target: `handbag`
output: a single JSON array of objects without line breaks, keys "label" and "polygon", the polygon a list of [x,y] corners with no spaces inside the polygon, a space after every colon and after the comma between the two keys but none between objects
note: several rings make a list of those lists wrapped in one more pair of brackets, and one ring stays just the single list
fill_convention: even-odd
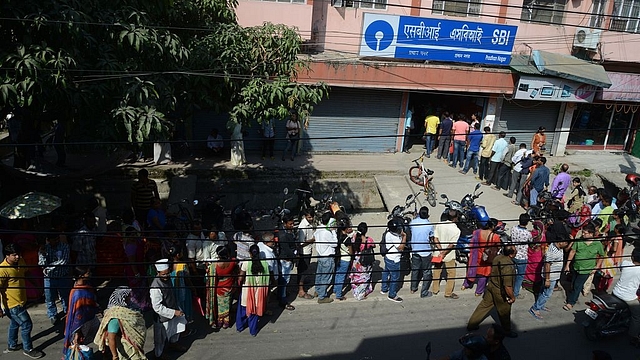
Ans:
[{"label": "handbag", "polygon": [[64,357],[64,360],[93,360],[94,356],[93,349],[85,345],[72,345],[68,350]]}]

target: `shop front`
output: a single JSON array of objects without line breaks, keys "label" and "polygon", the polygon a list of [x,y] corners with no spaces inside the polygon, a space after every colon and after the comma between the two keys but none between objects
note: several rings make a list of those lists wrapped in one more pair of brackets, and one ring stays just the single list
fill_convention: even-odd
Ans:
[{"label": "shop front", "polygon": [[574,111],[567,145],[567,149],[596,150],[630,150],[633,142],[637,125],[637,115],[640,104],[640,75],[623,73],[607,72],[613,86],[607,89],[603,89],[597,93],[593,104],[579,104]]}]

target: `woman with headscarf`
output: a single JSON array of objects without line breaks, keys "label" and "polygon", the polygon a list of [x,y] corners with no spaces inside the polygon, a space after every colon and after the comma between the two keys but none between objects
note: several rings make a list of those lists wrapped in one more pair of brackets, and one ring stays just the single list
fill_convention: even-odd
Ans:
[{"label": "woman with headscarf", "polygon": [[218,259],[219,260],[210,264],[207,271],[206,284],[207,293],[206,298],[206,317],[212,327],[227,329],[230,325],[230,318],[231,296],[236,277],[234,275],[236,271],[236,264],[235,259],[230,258],[228,249],[223,246],[219,246],[216,251]]},{"label": "woman with headscarf", "polygon": [[69,296],[68,308],[64,336],[64,344],[63,353],[66,357],[69,352],[77,346],[88,344],[94,337],[100,322],[95,316],[99,311],[95,291],[89,283],[91,272],[90,268],[85,266],[78,266],[73,269],[75,282]]},{"label": "woman with headscarf", "polygon": [[238,278],[238,282],[242,287],[242,294],[237,309],[236,326],[238,333],[248,327],[251,335],[256,336],[258,332],[258,325],[260,317],[265,314],[267,305],[267,300],[269,292],[269,285],[270,275],[268,265],[266,260],[260,260],[260,250],[258,245],[253,244],[249,249],[251,261],[242,261],[240,265],[240,274]]},{"label": "woman with headscarf", "polygon": [[491,268],[493,260],[498,252],[501,240],[499,235],[494,231],[498,223],[498,219],[490,218],[483,229],[478,229],[473,232],[472,238],[469,247],[469,256],[467,266],[467,273],[461,289],[463,291],[472,287],[476,284],[475,296],[481,296],[484,292],[488,278],[491,272]]},{"label": "woman with headscarf", "polygon": [[98,344],[98,350],[104,352],[108,346],[113,359],[128,360],[142,360],[146,359],[144,348],[146,333],[146,328],[144,319],[142,313],[133,309],[131,303],[132,289],[125,286],[121,286],[116,288],[110,297],[108,305],[93,343]]}]

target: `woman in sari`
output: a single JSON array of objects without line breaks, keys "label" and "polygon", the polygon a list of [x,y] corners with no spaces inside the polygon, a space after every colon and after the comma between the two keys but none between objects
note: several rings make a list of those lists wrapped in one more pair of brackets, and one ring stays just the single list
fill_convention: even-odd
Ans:
[{"label": "woman in sari", "polygon": [[268,300],[270,275],[267,262],[260,259],[260,250],[258,245],[253,244],[249,249],[251,261],[241,261],[240,273],[238,280],[242,288],[241,298],[237,307],[236,328],[239,333],[248,327],[251,335],[256,336],[258,332],[258,325],[260,317],[266,313],[267,301]]},{"label": "woman in sari", "polygon": [[356,300],[363,300],[374,290],[371,281],[371,275],[373,267],[373,263],[365,266],[361,262],[361,253],[366,249],[375,248],[375,241],[370,237],[366,236],[369,227],[363,222],[358,225],[357,230],[354,234],[353,246],[354,252],[354,258],[349,276],[353,295]]},{"label": "woman in sari", "polygon": [[96,294],[93,288],[89,283],[89,279],[91,275],[90,267],[82,266],[74,267],[74,275],[75,283],[69,295],[69,307],[65,326],[63,354],[66,356],[69,351],[74,347],[78,345],[85,345],[89,343],[93,340],[100,322],[95,316],[99,311]]},{"label": "woman in sari", "polygon": [[532,242],[529,244],[527,252],[527,264],[524,279],[522,285],[524,289],[531,292],[536,296],[540,293],[542,282],[542,271],[544,263],[543,260],[547,249],[546,240],[546,231],[545,226],[539,219],[532,222],[533,228],[531,231],[532,235]]},{"label": "woman in sari", "polygon": [[195,291],[194,287],[190,279],[190,274],[186,263],[182,259],[182,253],[175,247],[170,247],[168,253],[173,264],[172,269],[173,269],[170,275],[175,292],[177,302],[180,308],[184,313],[186,318],[189,323],[193,322],[193,295]]},{"label": "woman in sari", "polygon": [[469,247],[470,249],[465,280],[461,290],[471,289],[475,283],[476,285],[475,296],[481,296],[484,292],[491,270],[492,262],[498,252],[500,243],[500,236],[494,230],[498,223],[497,219],[490,218],[483,229],[478,229],[473,232],[472,238]]},{"label": "woman in sari", "polygon": [[211,327],[227,329],[230,325],[230,317],[231,297],[235,279],[236,264],[235,260],[230,258],[228,249],[221,246],[216,250],[218,261],[210,263],[207,271],[206,286],[207,290],[206,301],[207,306],[206,317]]},{"label": "woman in sari", "polygon": [[133,294],[131,288],[124,286],[117,287],[110,297],[107,309],[101,322],[94,340],[94,343],[98,345],[98,350],[104,352],[108,346],[113,359],[130,360],[142,360],[146,359],[144,348],[146,333],[145,321],[141,312],[131,308],[136,306],[130,301]]},{"label": "woman in sari", "polygon": [[245,155],[242,129],[242,125],[238,122],[230,121],[227,126],[230,130],[232,126],[231,145],[231,165],[237,167],[246,164],[246,160]]}]

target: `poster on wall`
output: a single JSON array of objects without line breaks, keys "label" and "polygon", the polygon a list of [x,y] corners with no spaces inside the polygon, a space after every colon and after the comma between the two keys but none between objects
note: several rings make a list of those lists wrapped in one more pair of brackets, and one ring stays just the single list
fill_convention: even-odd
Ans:
[{"label": "poster on wall", "polygon": [[514,97],[515,99],[545,101],[572,102],[592,103],[597,90],[595,86],[565,79],[550,77],[540,77],[521,75],[516,87]]},{"label": "poster on wall", "polygon": [[363,17],[362,35],[359,55],[363,57],[368,56],[401,59],[424,60],[486,64],[508,66],[511,58],[511,53],[517,30],[517,26],[501,24],[485,23],[437,18],[429,18],[371,13],[365,13]]}]

